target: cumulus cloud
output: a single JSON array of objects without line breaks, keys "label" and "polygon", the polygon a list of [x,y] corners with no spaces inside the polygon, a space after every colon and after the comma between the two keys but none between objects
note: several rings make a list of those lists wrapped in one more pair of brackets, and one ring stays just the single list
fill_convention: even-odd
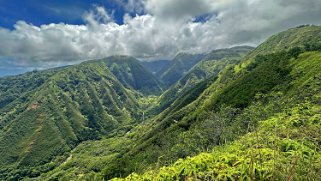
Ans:
[{"label": "cumulus cloud", "polygon": [[83,17],[86,22],[90,25],[95,26],[99,26],[101,24],[108,24],[109,22],[113,22],[113,16],[114,12],[111,13],[113,14],[109,14],[104,7],[99,6],[95,6],[95,9],[85,13]]},{"label": "cumulus cloud", "polygon": [[131,13],[138,13],[140,14],[144,12],[144,8],[143,1],[137,0],[112,0],[114,1],[128,12]]},{"label": "cumulus cloud", "polygon": [[[113,19],[113,12],[108,12],[102,7],[97,6],[83,15],[87,23],[83,25],[55,24],[42,25],[38,27],[23,21],[18,21],[13,30],[0,28],[0,60],[9,58],[18,65],[41,65],[52,66],[60,64],[72,63],[79,60],[94,59],[118,54],[131,55],[141,59],[158,59],[171,58],[179,52],[190,52],[197,53],[206,52],[214,49],[244,44],[257,45],[269,36],[282,30],[302,24],[321,24],[321,0],[271,0],[267,1],[261,0],[164,0],[146,0],[136,1],[132,0],[124,1],[118,0],[130,12],[139,12],[143,14],[132,17],[129,13],[124,16],[124,24],[117,24]],[[209,15],[204,21],[196,21],[198,16]]]},{"label": "cumulus cloud", "polygon": [[173,20],[177,22],[187,21],[196,16],[202,15],[208,13],[212,13],[215,8],[214,3],[212,3],[216,1],[210,0],[187,0],[189,1],[183,0],[161,0],[163,1],[155,0],[145,0],[144,3],[146,11],[152,13],[152,14],[160,19],[167,20],[165,21]]}]

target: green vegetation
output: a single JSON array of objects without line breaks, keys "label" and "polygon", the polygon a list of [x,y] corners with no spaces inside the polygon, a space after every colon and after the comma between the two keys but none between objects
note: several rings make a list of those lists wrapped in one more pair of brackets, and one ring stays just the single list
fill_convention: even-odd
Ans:
[{"label": "green vegetation", "polygon": [[[321,26],[303,26],[286,31],[272,37],[251,52],[251,47],[238,47],[214,51],[204,56],[197,55],[189,66],[183,67],[177,75],[169,66],[161,75],[176,75],[164,82],[166,86],[173,85],[160,95],[161,89],[159,81],[136,60],[122,56],[115,56],[103,60],[86,62],[78,65],[40,72],[34,72],[15,77],[1,79],[1,94],[8,95],[9,99],[1,98],[0,117],[0,178],[11,180],[30,178],[37,180],[216,180],[320,180],[321,144],[321,95],[320,91],[321,81]],[[170,67],[179,67],[191,57],[182,53],[176,57]],[[19,87],[26,80],[43,80],[38,83],[33,81],[23,87]]]},{"label": "green vegetation", "polygon": [[[180,97],[188,95],[193,95],[193,97],[188,101],[184,104],[180,104],[180,108],[191,102],[197,98],[199,94],[203,92],[212,82],[221,70],[230,65],[234,65],[238,63],[244,55],[254,48],[246,46],[243,46],[226,49],[215,50],[206,55],[202,60],[198,63],[183,77],[179,80],[161,95],[159,101],[160,105],[154,108],[153,113],[159,113],[169,107],[169,109],[173,110],[173,107],[177,107],[178,102],[171,106],[172,103]],[[190,93],[191,89],[198,90],[192,94]]]},{"label": "green vegetation", "polygon": [[158,80],[151,72],[147,71],[139,61],[133,58],[128,57],[124,56],[112,56],[114,57],[109,57],[107,61],[103,61],[108,67],[113,74],[126,88],[131,88],[135,90],[139,91],[145,94],[157,94],[161,93],[162,90],[160,82]]},{"label": "green vegetation", "polygon": [[[128,131],[134,125],[142,121],[142,107],[138,100],[144,95],[140,93],[160,91],[160,87],[157,80],[153,76],[145,77],[149,72],[142,68],[139,62],[133,58],[119,57],[110,57],[109,59],[89,62],[63,68],[40,72],[32,72],[16,77],[10,77],[2,79],[1,89],[3,97],[1,102],[3,106],[0,113],[0,123],[1,127],[0,136],[0,152],[2,156],[0,159],[1,177],[10,178],[17,178],[27,176],[38,176],[42,172],[46,172],[64,161],[72,149],[80,143],[87,140],[96,140],[108,136]],[[123,79],[118,80],[117,76],[122,76],[122,74],[114,74],[110,71],[117,66],[121,70],[133,73]],[[140,82],[149,83],[148,88],[143,84],[129,81],[141,77]]]},{"label": "green vegetation", "polygon": [[200,54],[196,54],[180,53],[174,58],[168,66],[164,66],[162,70],[161,70],[156,74],[161,80],[164,84],[164,85],[168,87],[172,85],[181,78],[196,64],[200,61],[201,61],[204,56],[205,55]]},{"label": "green vegetation", "polygon": [[170,60],[157,60],[153,61],[143,61],[141,62],[144,67],[148,70],[154,74],[159,75],[161,71],[165,69],[165,67],[169,67],[169,66],[171,62]]},{"label": "green vegetation", "polygon": [[[260,121],[258,129],[240,138],[231,144],[216,147],[212,152],[202,153],[194,157],[188,157],[185,159],[180,159],[170,166],[164,167],[146,172],[141,175],[133,173],[124,180],[217,180],[313,180],[320,180],[320,166],[321,156],[319,152],[320,146],[315,139],[320,138],[320,106],[316,107],[306,104],[292,109],[293,115],[290,116],[283,112],[272,117],[266,120]],[[306,106],[312,109],[314,112],[309,112]],[[297,124],[300,119],[304,119],[301,123]],[[122,180],[124,179],[112,179],[115,180]],[[299,109],[306,109],[303,111]]]},{"label": "green vegetation", "polygon": [[313,47],[315,48],[320,47],[321,34],[319,26],[309,25],[304,25],[302,26],[296,27],[272,36],[264,43],[257,47],[255,51],[250,54],[250,57],[253,57],[259,55],[269,54],[277,52],[281,50],[289,50],[295,48]]},{"label": "green vegetation", "polygon": [[[284,89],[277,87],[268,93],[264,94],[260,93],[256,94],[252,104],[243,110],[242,116],[236,118],[235,121],[239,125],[238,129],[246,129],[249,133],[228,144],[224,144],[214,147],[213,151],[205,152],[193,157],[188,157],[184,159],[180,159],[169,166],[159,167],[141,174],[132,173],[124,180],[212,180],[210,179],[226,180],[320,180],[320,163],[321,159],[320,150],[321,146],[319,140],[320,136],[321,107],[319,86],[321,85],[320,63],[321,59],[321,52],[308,52],[299,55],[297,59],[293,58],[290,59],[288,65],[291,69],[288,74],[292,79],[291,84],[284,84],[279,87],[291,87],[288,89]],[[214,122],[220,119],[212,115],[207,119]],[[224,134],[220,133],[222,139]]]}]

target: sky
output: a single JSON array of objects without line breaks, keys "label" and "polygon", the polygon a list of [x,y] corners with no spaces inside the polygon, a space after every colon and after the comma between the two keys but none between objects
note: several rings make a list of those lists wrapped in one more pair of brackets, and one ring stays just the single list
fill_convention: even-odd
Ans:
[{"label": "sky", "polygon": [[102,58],[113,55],[129,55],[145,61],[164,59],[172,59],[178,52],[203,53],[208,52],[214,49],[243,45],[257,46],[271,35],[289,28],[305,24],[321,25],[321,0],[40,0],[0,0],[0,76],[16,74],[36,69],[41,69],[77,63],[85,60]]}]

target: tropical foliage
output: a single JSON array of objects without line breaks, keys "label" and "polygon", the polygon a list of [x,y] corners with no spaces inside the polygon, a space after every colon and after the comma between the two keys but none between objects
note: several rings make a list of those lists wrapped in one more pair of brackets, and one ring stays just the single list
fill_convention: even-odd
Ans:
[{"label": "tropical foliage", "polygon": [[[275,35],[253,50],[249,47],[239,47],[214,51],[206,55],[193,55],[181,54],[170,64],[158,72],[163,75],[160,81],[136,60],[130,57],[116,56],[103,60],[87,62],[77,65],[0,79],[0,101],[0,178],[10,180],[26,179],[51,180],[233,180],[320,180],[321,160],[321,114],[321,37],[321,26],[301,26]],[[183,69],[175,70],[176,65],[184,65]],[[166,86],[172,86],[159,95]],[[191,63],[185,66],[184,60]]]}]

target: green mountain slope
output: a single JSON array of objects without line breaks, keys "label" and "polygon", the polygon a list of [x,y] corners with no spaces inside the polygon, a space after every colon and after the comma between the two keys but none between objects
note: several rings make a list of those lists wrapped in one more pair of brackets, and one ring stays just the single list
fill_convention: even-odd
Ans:
[{"label": "green mountain slope", "polygon": [[[320,160],[320,121],[321,49],[320,26],[305,26],[288,30],[272,37],[246,56],[231,63],[229,59],[221,58],[222,62],[211,61],[216,55],[212,54],[188,73],[190,69],[181,71],[180,76],[186,75],[185,83],[207,77],[177,97],[170,108],[152,117],[144,114],[147,108],[142,108],[142,104],[159,103],[155,97],[145,96],[136,90],[145,91],[136,86],[128,64],[107,63],[103,61],[91,62],[65,68],[49,75],[44,82],[29,89],[26,100],[18,98],[21,93],[17,92],[13,100],[7,101],[1,111],[1,119],[0,146],[2,154],[0,176],[5,179],[12,178],[30,177],[40,180],[107,180],[116,177],[124,177],[128,180],[234,180],[248,179],[257,180],[319,180]],[[225,51],[220,51],[216,56],[225,57]],[[202,73],[206,72],[216,73],[212,77]],[[274,50],[278,45],[281,41],[283,45]],[[183,79],[177,78],[185,86]],[[317,37],[312,42],[310,37]],[[285,35],[290,36],[283,41]]]},{"label": "green mountain slope", "polygon": [[158,74],[155,74],[162,80],[164,84],[168,87],[172,85],[181,78],[196,64],[205,56],[201,54],[196,54],[180,53],[173,59],[169,65],[160,70]]},{"label": "green mountain slope", "polygon": [[169,66],[171,62],[170,60],[158,60],[154,61],[143,61],[141,62],[144,67],[154,74],[159,75],[159,72],[163,70],[164,68]]},{"label": "green mountain slope", "polygon": [[[258,54],[259,48],[254,50],[237,65],[230,65],[218,73],[217,77],[211,80],[204,92],[200,82],[185,95],[178,98],[175,102],[183,102],[188,97],[194,99],[184,106],[169,112],[165,111],[154,117],[140,124],[122,136],[82,144],[72,151],[72,158],[66,163],[43,175],[40,179],[64,179],[93,180],[110,179],[114,177],[123,177],[133,172],[139,173],[133,174],[125,179],[148,180],[205,179],[240,179],[244,178],[255,179],[282,179],[294,178],[298,180],[303,180],[311,177],[318,180],[319,160],[319,130],[320,88],[320,40],[316,40],[314,44],[310,44],[309,37],[321,31],[320,27],[312,34],[296,34],[302,43],[290,49],[281,49],[277,52],[264,54]],[[295,28],[299,33],[304,29],[315,29],[315,26]],[[268,40],[260,46],[275,46]],[[292,45],[291,39],[285,44]],[[213,148],[213,153],[206,153]],[[203,153],[193,158],[188,157]],[[172,166],[159,168],[164,165]],[[308,163],[310,167],[303,167]],[[174,164],[170,164],[181,158]],[[198,96],[194,97],[196,91]]]},{"label": "green mountain slope", "polygon": [[[137,60],[128,57],[110,57],[103,60],[86,62],[78,65],[46,71],[29,73],[16,77],[1,78],[1,95],[7,95],[1,100],[0,119],[0,154],[1,178],[11,175],[17,174],[17,178],[25,175],[36,176],[41,172],[49,170],[66,157],[64,153],[68,152],[82,141],[98,139],[115,133],[126,132],[130,127],[138,122],[142,121],[141,110],[138,99],[143,96],[138,91],[146,91],[155,92],[160,91],[159,84],[153,76],[147,77],[148,73]],[[130,72],[124,78],[122,72]]]},{"label": "green mountain slope", "polygon": [[[320,128],[321,114],[320,90],[321,80],[321,48],[317,51],[310,51],[302,53],[296,58],[290,55],[285,55],[274,62],[268,63],[270,59],[274,59],[276,55],[268,55],[266,64],[273,65],[279,61],[287,61],[286,68],[288,71],[285,77],[285,83],[280,83],[268,92],[256,94],[255,98],[248,107],[242,110],[241,117],[237,116],[235,120],[238,126],[235,131],[241,128],[246,129],[251,132],[226,145],[217,146],[210,152],[202,153],[194,157],[189,157],[179,160],[170,166],[164,167],[149,171],[141,175],[133,173],[124,180],[184,180],[188,179],[197,180],[309,180],[320,180],[320,165],[321,157],[320,150],[321,146],[319,140],[321,135]],[[207,118],[207,126],[211,126],[210,122],[227,121],[214,114]],[[221,139],[231,133],[231,130],[221,134]],[[198,130],[198,134],[202,134],[201,130]],[[258,85],[251,84],[250,87]],[[258,65],[263,68],[265,65]],[[219,124],[227,124],[222,122]]]},{"label": "green mountain slope", "polygon": [[143,66],[139,61],[134,58],[125,56],[112,56],[114,57],[109,57],[107,61],[103,62],[108,66],[111,71],[122,84],[127,88],[131,88],[135,90],[139,91],[145,94],[156,94],[161,93],[162,90],[161,85],[157,78],[150,72],[145,68]]},{"label": "green mountain slope", "polygon": [[249,56],[255,56],[259,54],[263,55],[277,52],[281,50],[289,50],[295,47],[305,47],[308,49],[313,49],[314,46],[318,46],[320,43],[321,35],[320,28],[319,26],[309,25],[305,25],[294,28],[292,28],[286,31],[277,34],[271,37],[264,43],[257,47],[257,49]]},{"label": "green mountain slope", "polygon": [[57,69],[52,69],[54,70],[47,71],[40,73],[36,71],[31,72],[24,74],[16,76],[12,76],[5,78],[1,78],[0,81],[0,91],[1,95],[0,100],[0,108],[3,108],[15,100],[20,97],[24,97],[23,94],[27,94],[31,91],[41,86],[45,81],[46,80],[55,73],[56,73]]},{"label": "green mountain slope", "polygon": [[[296,93],[285,96],[285,100],[290,100],[288,104],[296,105],[304,102],[305,97],[297,102],[290,97],[305,91],[303,87],[291,86],[301,75],[292,76],[291,72],[293,67],[292,59],[296,59],[301,52],[311,51],[311,48],[297,48],[295,47],[285,52],[281,48],[279,53],[262,56],[258,56],[245,67],[245,62],[250,62],[245,58],[242,63],[234,67],[228,67],[221,72],[217,80],[208,88],[193,102],[187,106],[169,115],[163,115],[157,120],[158,124],[143,138],[140,144],[130,157],[134,159],[133,155],[137,155],[136,159],[144,156],[146,162],[156,162],[155,155],[161,156],[164,161],[172,160],[194,154],[198,152],[205,151],[212,146],[234,140],[239,136],[256,127],[257,121],[266,118],[267,114],[273,115],[278,113],[278,111],[285,111],[287,107],[279,107],[276,111],[274,106],[262,113],[257,110],[257,106],[252,107],[259,94],[268,95],[272,92],[280,92],[285,95],[293,90],[299,89]],[[314,71],[309,73],[312,77],[306,77],[305,81],[310,80],[318,71]],[[312,36],[308,34],[302,34],[301,40]],[[320,49],[318,44],[312,44],[315,51]],[[315,88],[314,92],[308,94],[315,95],[320,90]],[[320,60],[316,58],[314,65],[320,64]],[[207,119],[212,113],[214,118],[209,121]],[[309,58],[305,58],[305,63],[309,64]],[[250,55],[257,53],[255,49]],[[288,46],[292,45],[292,41],[290,41]],[[316,29],[313,25],[310,29]],[[300,27],[297,31],[303,31]],[[266,42],[271,46],[270,41]],[[299,66],[300,61],[296,64]],[[265,46],[264,42],[261,46]],[[310,70],[304,70],[309,72]],[[270,100],[264,100],[269,102]]]},{"label": "green mountain slope", "polygon": [[320,28],[319,26],[311,25],[304,25],[284,31],[272,36],[260,45],[245,58],[247,60],[237,66],[234,71],[238,71],[245,67],[249,64],[255,61],[256,57],[258,60],[257,56],[269,54],[281,51],[282,50],[288,51],[290,50],[294,53],[298,54],[298,48],[302,48],[306,50],[313,50],[317,49],[320,45],[320,41],[321,37]]},{"label": "green mountain slope", "polygon": [[[212,80],[205,80],[211,77],[216,77],[219,72],[229,65],[237,64],[241,60],[242,56],[247,54],[250,50],[254,49],[252,47],[244,46],[236,47],[227,49],[223,49],[215,50],[206,55],[202,60],[198,63],[183,77],[179,80],[161,95],[159,102],[159,106],[155,108],[154,112],[161,112],[172,104],[178,97],[183,96],[188,93],[191,89],[195,88],[195,85],[199,84],[198,88],[198,92],[201,93]],[[190,98],[191,101],[198,97],[198,94],[193,94],[194,98]],[[173,106],[169,109],[174,110]],[[180,105],[181,107],[185,105]]]}]

